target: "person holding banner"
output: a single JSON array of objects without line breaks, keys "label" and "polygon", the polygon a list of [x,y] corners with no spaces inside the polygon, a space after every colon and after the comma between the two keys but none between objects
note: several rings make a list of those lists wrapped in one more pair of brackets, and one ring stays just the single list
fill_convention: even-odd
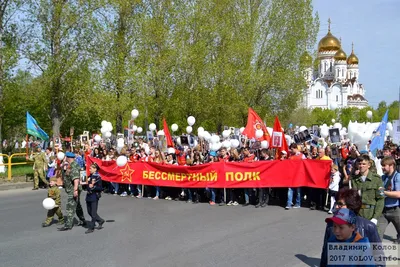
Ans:
[{"label": "person holding banner", "polygon": [[[250,149],[249,147],[245,147],[243,151],[243,162],[251,163],[252,162],[256,161],[257,159],[253,153],[250,153]],[[250,205],[250,197],[252,197],[252,189],[246,188],[244,190],[245,200],[245,204],[244,202],[243,206],[247,206]]]},{"label": "person holding banner", "polygon": [[[296,204],[292,207],[295,208],[300,208],[301,206],[301,188],[299,187],[297,188],[288,188],[288,195],[287,204],[285,208],[287,210],[291,209],[293,204],[293,191],[296,191]],[[293,143],[292,143],[289,148],[290,148],[290,155],[289,160],[302,160],[307,158],[300,152],[299,152],[297,144]]]}]

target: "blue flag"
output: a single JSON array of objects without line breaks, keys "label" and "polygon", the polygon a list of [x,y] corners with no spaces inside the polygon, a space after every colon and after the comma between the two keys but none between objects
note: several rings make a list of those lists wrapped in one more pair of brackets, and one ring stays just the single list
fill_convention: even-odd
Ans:
[{"label": "blue flag", "polygon": [[33,136],[35,136],[43,140],[48,141],[49,139],[49,137],[46,132],[43,131],[39,126],[35,119],[28,113],[27,111],[26,116],[27,133]]},{"label": "blue flag", "polygon": [[381,122],[377,129],[376,134],[373,138],[371,142],[370,149],[371,152],[375,157],[376,155],[377,150],[382,150],[384,145],[386,130],[388,119],[388,109],[383,117]]}]

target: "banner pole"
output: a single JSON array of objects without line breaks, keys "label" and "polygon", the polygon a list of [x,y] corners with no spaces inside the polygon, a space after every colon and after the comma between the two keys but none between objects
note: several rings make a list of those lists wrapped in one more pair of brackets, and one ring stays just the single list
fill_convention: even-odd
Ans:
[{"label": "banner pole", "polygon": [[226,198],[227,200],[226,192],[226,188],[224,188],[224,202],[226,205]]},{"label": "banner pole", "polygon": [[26,136],[26,146],[25,144],[26,152],[26,156],[28,156],[29,152],[29,147],[28,149],[29,143],[28,145],[29,138],[28,140],[29,137],[27,133]]}]

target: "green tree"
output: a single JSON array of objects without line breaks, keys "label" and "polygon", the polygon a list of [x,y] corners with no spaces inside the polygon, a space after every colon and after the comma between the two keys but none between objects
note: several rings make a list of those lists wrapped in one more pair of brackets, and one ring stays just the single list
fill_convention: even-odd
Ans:
[{"label": "green tree", "polygon": [[92,38],[93,26],[92,14],[99,3],[93,0],[87,1],[46,0],[34,1],[29,1],[26,17],[25,25],[29,30],[25,41],[24,54],[29,61],[34,63],[34,65],[39,72],[42,79],[42,86],[46,89],[48,102],[43,103],[48,107],[47,111],[50,116],[53,136],[59,136],[61,127],[64,121],[79,104],[80,100],[84,98],[87,91],[91,84],[91,72],[89,68],[91,60],[88,56],[87,48],[94,45]]},{"label": "green tree", "polygon": [[14,0],[4,0],[0,2],[0,153],[2,153],[3,127],[3,121],[5,113],[4,107],[6,102],[4,100],[4,93],[6,89],[10,84],[12,80],[12,69],[16,66],[18,59],[18,55],[17,51],[19,40],[17,33],[17,27],[16,23],[14,19],[15,12],[19,9],[22,4],[22,1]]}]

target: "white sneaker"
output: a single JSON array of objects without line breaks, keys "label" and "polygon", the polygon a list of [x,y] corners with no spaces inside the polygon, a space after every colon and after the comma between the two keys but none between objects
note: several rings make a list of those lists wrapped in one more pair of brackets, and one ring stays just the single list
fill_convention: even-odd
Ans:
[{"label": "white sneaker", "polygon": [[234,206],[238,206],[239,204],[237,201],[233,202],[232,206],[233,205]]},{"label": "white sneaker", "polygon": [[330,210],[329,209],[328,214],[332,214],[334,213]]},{"label": "white sneaker", "polygon": [[227,206],[232,206],[233,205],[233,201],[229,201],[227,204]]}]

